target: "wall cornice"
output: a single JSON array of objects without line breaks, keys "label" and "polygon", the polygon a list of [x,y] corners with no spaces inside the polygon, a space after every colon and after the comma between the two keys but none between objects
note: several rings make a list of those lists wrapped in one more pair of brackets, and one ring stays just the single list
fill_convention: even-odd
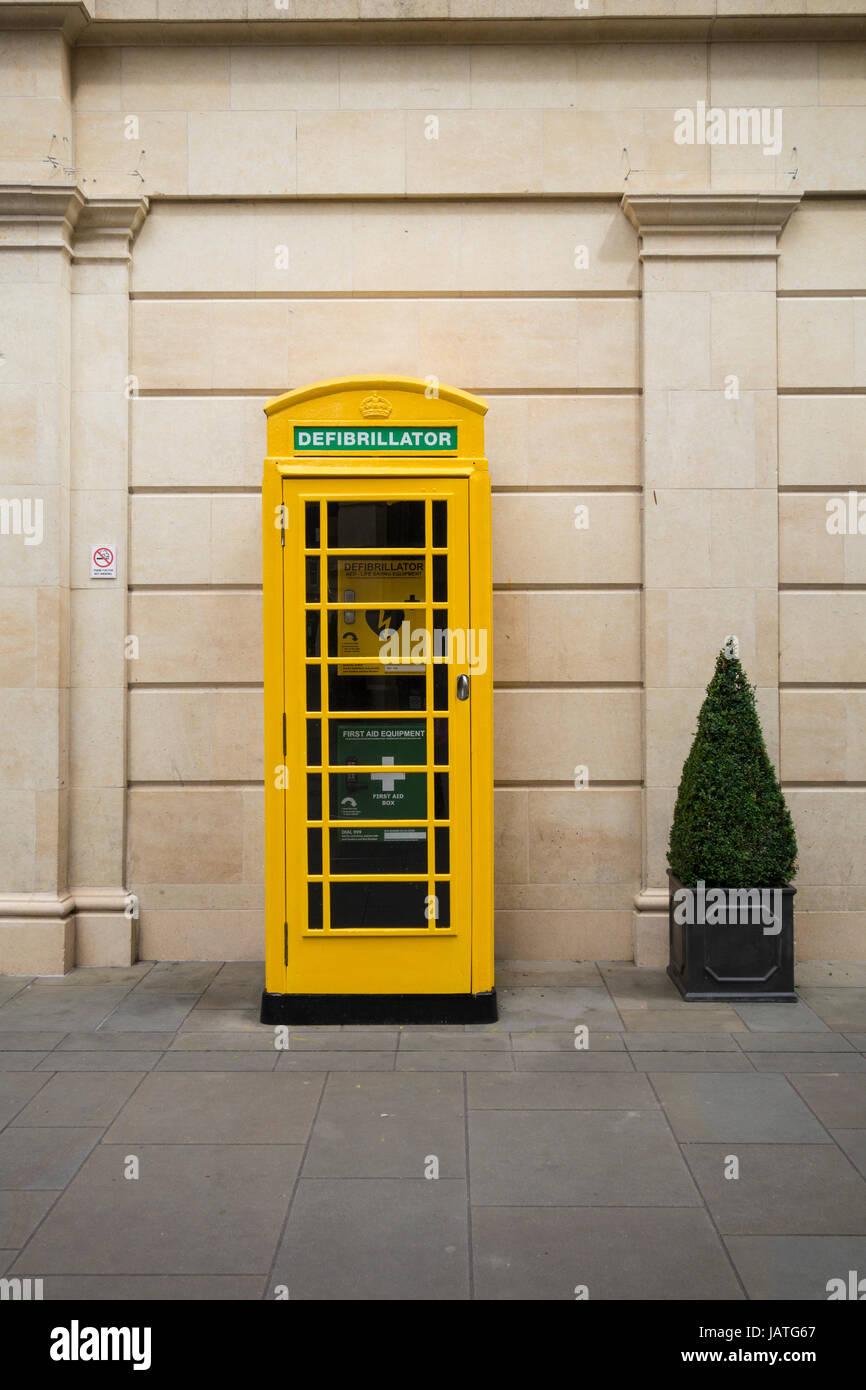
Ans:
[{"label": "wall cornice", "polygon": [[501,0],[330,0],[286,0],[284,9],[249,0],[173,0],[169,6],[156,0],[138,0],[126,18],[124,0],[0,0],[0,29],[60,30],[72,44],[212,44],[529,43],[649,41],[692,42],[835,40],[866,38],[866,0],[854,11],[849,0],[787,0],[785,13],[761,13],[761,0],[670,0],[668,13],[646,14],[646,0],[587,0],[586,8],[568,14],[562,0],[509,0],[508,14],[503,17]]},{"label": "wall cornice", "polygon": [[757,256],[772,257],[778,255],[778,240],[787,222],[801,200],[802,194],[709,192],[664,194],[640,193],[623,195],[621,208],[640,236],[640,259],[679,256]]},{"label": "wall cornice", "polygon": [[145,218],[149,205],[146,197],[88,199],[75,185],[0,185],[0,249],[62,249],[77,260],[129,259],[131,244]]}]

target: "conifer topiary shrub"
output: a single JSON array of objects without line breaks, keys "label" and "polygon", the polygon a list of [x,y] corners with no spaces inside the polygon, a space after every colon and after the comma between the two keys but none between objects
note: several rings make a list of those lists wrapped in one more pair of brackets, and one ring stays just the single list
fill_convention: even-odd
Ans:
[{"label": "conifer topiary shrub", "polygon": [[754,693],[739,659],[722,650],[717,658],[715,671],[699,714],[697,731],[682,773],[670,835],[668,862],[675,878],[692,888],[702,879],[706,885],[735,888],[780,887],[789,884],[796,873],[797,847],[793,823],[762,735]]}]

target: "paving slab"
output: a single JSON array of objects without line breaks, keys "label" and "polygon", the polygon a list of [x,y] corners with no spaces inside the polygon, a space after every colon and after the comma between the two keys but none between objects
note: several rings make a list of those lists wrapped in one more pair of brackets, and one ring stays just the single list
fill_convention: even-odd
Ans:
[{"label": "paving slab", "polygon": [[12,1267],[12,1274],[49,1276],[61,1274],[254,1275],[268,1271],[275,1250],[302,1154],[301,1146],[229,1144],[142,1145],[137,1151],[141,1174],[135,1181],[124,1178],[126,1146],[98,1145]]},{"label": "paving slab", "polygon": [[303,1144],[307,1139],[324,1081],[322,1073],[292,1075],[269,1072],[236,1074],[223,1071],[198,1073],[152,1072],[146,1075],[129,1103],[104,1137],[108,1144]]},{"label": "paving slab", "polygon": [[854,1129],[834,1129],[830,1131],[832,1137],[862,1175],[866,1178],[866,1128]]},{"label": "paving slab", "polygon": [[740,1050],[734,1038],[728,1031],[721,1031],[716,1033],[686,1032],[669,1033],[654,1030],[646,1032],[628,1032],[623,1035],[624,1046],[631,1052],[638,1051],[665,1051],[669,1052],[682,1051],[710,1051],[714,1052],[725,1051],[736,1053]]},{"label": "paving slab", "polygon": [[657,1111],[542,1111],[534,1110],[472,1110],[468,1117],[472,1206],[700,1206],[700,1197],[663,1116]]},{"label": "paving slab", "polygon": [[587,1048],[575,1048],[576,1035],[574,1029],[518,1032],[511,1035],[513,1050],[518,1051],[571,1051],[584,1053],[597,1052],[623,1051],[625,1046],[624,1036],[621,1031],[607,1032],[595,1027],[589,1027],[586,1035]]},{"label": "paving slab", "polygon": [[276,1064],[276,1071],[309,1072],[312,1065],[321,1071],[353,1071],[358,1072],[381,1071],[394,1071],[396,1052],[391,1050],[383,1052],[364,1051],[304,1052],[280,1052]]},{"label": "paving slab", "polygon": [[81,987],[39,990],[37,985],[29,987],[10,1001],[0,1006],[0,1032],[9,1031],[59,1032],[63,1034],[94,1029],[116,1008],[127,993],[125,988],[102,987],[98,989]]},{"label": "paving slab", "polygon": [[162,961],[154,964],[138,983],[134,992],[138,994],[152,992],[168,995],[202,995],[218,974],[220,970],[220,963],[211,961]]},{"label": "paving slab", "polygon": [[308,1148],[303,1177],[423,1177],[426,1155],[438,1156],[441,1178],[465,1178],[466,1164],[463,1076],[459,1073],[360,1073],[356,1071],[329,1075]]},{"label": "paving slab", "polygon": [[677,1138],[683,1143],[797,1143],[805,1145],[830,1143],[829,1136],[785,1077],[781,1075],[669,1073],[656,1072],[649,1075]]},{"label": "paving slab", "polygon": [[[304,1030],[292,1031],[289,1035],[289,1051],[305,1052],[318,1051],[370,1051],[379,1052],[396,1050],[400,1036],[398,1029],[387,1027],[379,1030],[352,1032],[337,1030],[311,1033]],[[462,1034],[457,1034],[461,1041],[465,1041]]]},{"label": "paving slab", "polygon": [[835,1128],[860,1128],[866,1126],[866,1075],[794,1075],[790,1077],[791,1083],[825,1126]]},{"label": "paving slab", "polygon": [[273,1043],[274,1031],[273,1025],[264,1025],[259,1022],[259,1009],[202,1009],[197,1006],[188,1013],[181,1026],[182,1031],[220,1032],[225,1031],[252,1031],[269,1037]]},{"label": "paving slab", "polygon": [[631,1033],[651,1032],[666,1033],[738,1033],[747,1031],[747,1025],[732,1008],[684,1005],[679,1009],[627,1009],[623,1007],[620,1011],[626,1030]]},{"label": "paving slab", "polygon": [[603,985],[602,970],[597,962],[527,961],[514,960],[509,962],[497,962],[495,969],[495,980],[497,989],[527,987],[599,987]]},{"label": "paving slab", "polygon": [[33,982],[34,977],[17,977],[2,975],[0,978],[0,1004],[4,1003],[19,993],[27,986]]},{"label": "paving slab", "polygon": [[618,1008],[623,1009],[654,1008],[673,1009],[698,1006],[686,1004],[664,969],[638,968],[625,964],[602,968],[602,978]]},{"label": "paving slab", "polygon": [[832,1278],[843,1278],[847,1283],[849,1270],[866,1270],[866,1237],[826,1236],[742,1236],[726,1236],[725,1243],[751,1300],[826,1301],[828,1297],[827,1285]]},{"label": "paving slab", "polygon": [[467,1096],[469,1109],[524,1110],[656,1110],[659,1103],[645,1077],[635,1074],[612,1074],[557,1072],[542,1074],[473,1075],[468,1080]]},{"label": "paving slab", "polygon": [[453,1179],[310,1179],[301,1177],[272,1275],[272,1284],[286,1284],[291,1300],[419,1300],[442,1301],[463,1300],[469,1298],[468,1219],[466,1181]]},{"label": "paving slab", "polygon": [[644,1072],[752,1072],[754,1068],[748,1058],[739,1053],[700,1051],[640,1052],[632,1050],[630,1055],[636,1070]]},{"label": "paving slab", "polygon": [[230,961],[222,964],[216,981],[221,984],[247,983],[256,985],[261,992],[265,986],[265,966],[263,961]]},{"label": "paving slab", "polygon": [[16,1073],[0,1075],[0,1128],[8,1124],[32,1099],[48,1082],[48,1077],[31,1073],[23,1074]]},{"label": "paving slab", "polygon": [[766,1032],[820,1032],[826,1030],[827,1026],[809,1006],[801,999],[796,1002],[754,1002],[738,1003],[733,1006],[750,1030]]},{"label": "paving slab", "polygon": [[847,986],[866,988],[866,962],[803,962],[795,967],[795,984],[798,989],[805,987],[820,986],[842,987]]},{"label": "paving slab", "polygon": [[38,977],[34,983],[34,987],[40,990],[80,988],[88,989],[106,987],[132,989],[152,970],[151,962],[137,962],[128,966],[108,967],[75,967],[64,976],[50,977]]},{"label": "paving slab", "polygon": [[[866,1235],[866,1184],[837,1146],[761,1144],[723,1145],[685,1144],[682,1151],[721,1234],[814,1235],[823,1234]],[[725,1178],[725,1169],[732,1154],[739,1158],[739,1179]]]},{"label": "paving slab", "polygon": [[828,1027],[842,1032],[853,1031],[863,1031],[866,1027],[866,988],[854,988],[806,987],[801,991],[804,1002]]},{"label": "paving slab", "polygon": [[192,1051],[233,1051],[248,1050],[276,1053],[274,1029],[270,1028],[261,1028],[256,1031],[227,1030],[220,1032],[188,1032],[181,1030],[175,1035],[169,1050]]},{"label": "paving slab", "polygon": [[621,1031],[623,1025],[608,993],[604,988],[576,987],[562,988],[503,988],[498,993],[500,1026],[507,1031],[541,1030],[547,1027],[561,1031],[565,1026],[572,1031],[576,1025],[585,1024],[606,1031]]},{"label": "paving slab", "polygon": [[146,1031],[115,1032],[95,1031],[68,1034],[59,1044],[57,1051],[62,1052],[139,1052],[150,1051],[159,1052],[170,1046],[175,1037],[175,1031]]},{"label": "paving slab", "polygon": [[854,1048],[860,1051],[866,1051],[866,1032],[860,1032],[845,1030],[844,1035]]},{"label": "paving slab", "polygon": [[71,1073],[82,1072],[126,1072],[133,1071],[142,1072],[152,1069],[159,1060],[161,1053],[152,1051],[130,1052],[99,1051],[95,1052],[71,1052],[65,1053],[56,1050],[42,1057],[36,1069],[42,1071]]},{"label": "paving slab", "polygon": [[155,991],[142,991],[129,994],[100,1027],[105,1034],[121,1031],[175,1031],[184,1021],[197,1002],[197,996],[160,994]]},{"label": "paving slab", "polygon": [[0,1052],[0,1072],[23,1072],[35,1070],[41,1061],[52,1054],[48,1053],[23,1051],[19,1052]]},{"label": "paving slab", "polygon": [[55,1127],[73,1127],[108,1126],[142,1080],[144,1073],[125,1071],[105,1074],[93,1073],[77,1073],[51,1076],[37,1094],[12,1122],[12,1126]]},{"label": "paving slab", "polygon": [[218,980],[213,983],[200,995],[198,1007],[202,1009],[260,1009],[262,990],[254,984],[239,982],[228,982],[221,985]]},{"label": "paving slab", "polygon": [[472,1230],[476,1298],[484,1300],[574,1300],[577,1286],[585,1286],[591,1301],[664,1299],[680,1301],[741,1299],[745,1296],[723,1245],[705,1211],[683,1208],[567,1208],[473,1207]]},{"label": "paving slab", "polygon": [[791,1052],[795,1053],[816,1052],[824,1052],[833,1053],[854,1051],[852,1044],[840,1033],[828,1030],[799,1032],[773,1031],[758,1032],[738,1035],[737,1042],[742,1051],[750,1054],[760,1052]]},{"label": "paving slab", "polygon": [[860,1054],[853,1051],[849,1053],[840,1052],[770,1053],[765,1052],[750,1054],[752,1064],[757,1071],[774,1071],[789,1074],[804,1073],[826,1073],[835,1074],[857,1072],[866,1072],[866,1059]]},{"label": "paving slab", "polygon": [[15,1031],[0,1031],[0,1050],[45,1052],[51,1050],[63,1042],[67,1035],[61,1032]]},{"label": "paving slab", "polygon": [[[159,1072],[267,1072],[276,1069],[278,1053],[248,1050],[211,1052],[178,1050],[165,1052],[158,1060],[155,1069]],[[308,1073],[310,1064],[308,1059],[303,1067]],[[317,1069],[324,1070],[324,1066],[317,1061]]]},{"label": "paving slab", "polygon": [[401,1072],[439,1071],[452,1072],[514,1072],[514,1063],[510,1052],[444,1050],[439,1052],[402,1050],[396,1054],[396,1071]]},{"label": "paving slab", "polygon": [[0,1191],[0,1249],[18,1249],[25,1244],[57,1198],[55,1192],[19,1191]]},{"label": "paving slab", "polygon": [[144,1302],[149,1301],[260,1301],[265,1295],[267,1275],[170,1275],[100,1275],[54,1274],[43,1280],[43,1301],[75,1301],[83,1303],[106,1301]]},{"label": "paving slab", "polygon": [[441,1029],[437,1030],[410,1032],[400,1032],[397,1037],[400,1052],[434,1051],[438,1052],[453,1050],[464,1052],[510,1052],[511,1042],[510,1035],[506,1033],[496,1034],[467,1034],[461,1031],[453,1032]]},{"label": "paving slab", "polygon": [[49,1190],[55,1191],[65,1188],[101,1137],[103,1131],[99,1128],[49,1128],[9,1127],[0,1134],[0,1189]]},{"label": "paving slab", "polygon": [[541,1052],[533,1051],[524,1052],[516,1051],[512,1054],[516,1072],[526,1073],[551,1072],[619,1072],[632,1073],[634,1068],[630,1055],[623,1050],[619,1052],[597,1051],[572,1051]]},{"label": "paving slab", "polygon": [[15,1249],[9,1250],[0,1249],[0,1275],[6,1274],[10,1266],[17,1257],[19,1252]]}]

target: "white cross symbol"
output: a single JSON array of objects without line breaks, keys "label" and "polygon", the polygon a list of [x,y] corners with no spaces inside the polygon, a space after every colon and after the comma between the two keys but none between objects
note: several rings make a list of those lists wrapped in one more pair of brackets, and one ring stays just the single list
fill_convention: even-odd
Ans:
[{"label": "white cross symbol", "polygon": [[[397,781],[405,779],[406,774],[400,773],[392,773],[385,772],[371,774],[371,780],[380,780],[381,784],[381,790],[384,792],[393,792]],[[394,758],[390,756],[382,756],[382,767],[393,766],[394,762]]]}]

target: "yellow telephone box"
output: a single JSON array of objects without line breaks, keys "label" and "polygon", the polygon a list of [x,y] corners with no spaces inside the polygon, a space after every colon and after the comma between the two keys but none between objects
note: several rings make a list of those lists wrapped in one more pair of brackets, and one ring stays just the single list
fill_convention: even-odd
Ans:
[{"label": "yellow telephone box", "polygon": [[263,491],[266,850],[266,983],[260,1018],[267,1023],[483,1022],[497,1019],[493,974],[493,895],[490,485],[483,440],[484,401],[465,392],[404,377],[353,377],[322,382],[269,400]]}]

